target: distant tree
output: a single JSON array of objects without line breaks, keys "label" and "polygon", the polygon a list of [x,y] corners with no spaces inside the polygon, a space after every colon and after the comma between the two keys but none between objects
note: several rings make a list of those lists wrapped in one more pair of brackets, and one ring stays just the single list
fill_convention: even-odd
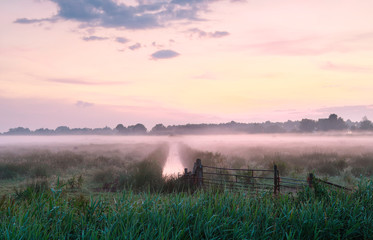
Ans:
[{"label": "distant tree", "polygon": [[167,130],[167,128],[162,124],[157,124],[151,129],[151,133],[154,134],[164,134]]},{"label": "distant tree", "polygon": [[281,133],[285,132],[281,125],[277,123],[273,123],[268,125],[265,127],[265,132],[270,133]]},{"label": "distant tree", "polygon": [[313,132],[316,128],[316,121],[309,119],[302,119],[299,126],[299,130],[302,132]]},{"label": "distant tree", "polygon": [[135,125],[128,126],[128,130],[130,134],[141,135],[146,134],[147,131],[146,127],[142,124],[139,123]]},{"label": "distant tree", "polygon": [[289,120],[283,123],[283,127],[286,132],[297,132],[299,129],[300,121],[293,121]]},{"label": "distant tree", "polygon": [[36,129],[34,132],[34,134],[39,135],[50,135],[54,134],[54,130],[53,130],[46,128],[39,128],[41,129]]},{"label": "distant tree", "polygon": [[118,131],[116,132],[120,134],[124,134],[128,133],[128,129],[127,128],[122,125],[124,124],[118,124],[115,128],[115,130]]},{"label": "distant tree", "polygon": [[3,134],[8,135],[30,135],[31,133],[30,129],[29,128],[17,127],[18,128],[13,128],[9,129],[9,131]]},{"label": "distant tree", "polygon": [[70,128],[66,126],[60,126],[56,128],[55,131],[56,134],[69,134],[70,132]]},{"label": "distant tree", "polygon": [[317,129],[321,131],[340,130],[346,129],[347,127],[346,123],[344,121],[341,117],[337,118],[339,117],[335,114],[330,114],[328,119],[319,119],[317,123]]},{"label": "distant tree", "polygon": [[93,134],[108,135],[109,135],[113,134],[113,130],[109,127],[105,126],[107,127],[101,128],[96,128],[92,130]]},{"label": "distant tree", "polygon": [[365,116],[360,123],[360,128],[358,129],[363,130],[373,130],[373,125],[371,121]]}]

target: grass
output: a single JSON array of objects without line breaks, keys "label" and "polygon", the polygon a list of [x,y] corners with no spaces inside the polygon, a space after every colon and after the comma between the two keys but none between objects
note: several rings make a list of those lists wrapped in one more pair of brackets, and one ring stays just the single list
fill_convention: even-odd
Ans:
[{"label": "grass", "polygon": [[89,198],[83,195],[77,195],[70,197],[64,193],[65,189],[57,186],[49,188],[38,186],[29,187],[26,194],[22,197],[12,196],[3,196],[0,201],[0,239],[113,239],[117,238],[126,239],[370,239],[373,235],[373,184],[371,180],[361,181],[356,192],[348,194],[327,190],[319,186],[317,190],[306,188],[296,196],[290,195],[283,195],[275,197],[268,193],[264,193],[255,197],[250,197],[244,192],[215,191],[211,190],[198,191],[193,194],[185,193],[177,193],[165,194],[144,192],[137,194],[132,191],[125,191],[121,193]]},{"label": "grass", "polygon": [[240,168],[272,168],[274,162],[279,167],[281,176],[294,176],[304,178],[310,171],[323,178],[332,178],[340,183],[355,186],[355,192],[339,192],[315,183],[314,189],[306,188],[296,194],[289,193],[273,196],[272,191],[258,193],[237,191],[232,192],[227,189],[193,189],[186,187],[180,179],[162,177],[162,169],[168,153],[168,146],[164,144],[146,145],[136,144],[132,146],[112,146],[106,145],[82,146],[58,149],[34,149],[0,150],[0,239],[373,239],[373,184],[372,180],[373,160],[373,153],[368,152],[351,154],[347,152],[327,152],[318,150],[294,152],[255,148],[238,151],[201,151],[184,145],[179,149],[184,165],[191,169],[196,158],[200,158],[205,165]]},{"label": "grass", "polygon": [[[49,181],[53,181],[58,178],[62,181],[67,181],[80,176],[86,180],[83,187],[89,192],[91,191],[104,190],[104,187],[116,181],[123,180],[125,175],[137,176],[137,181],[143,181],[140,173],[136,175],[134,172],[142,172],[147,168],[142,166],[148,163],[152,163],[151,169],[162,169],[168,154],[168,144],[158,143],[160,144],[137,144],[115,145],[111,144],[95,145],[66,146],[48,147],[44,146],[40,147],[12,147],[0,149],[0,193],[8,193],[12,191],[15,186],[17,187],[28,184],[35,179],[45,178]],[[122,183],[121,190],[128,184]],[[159,176],[153,176],[156,178],[162,175],[162,171],[160,170]]]},{"label": "grass", "polygon": [[327,151],[326,149],[310,147],[309,149],[293,150],[277,147],[269,147],[265,148],[259,147],[245,147],[235,148],[221,147],[217,152],[194,149],[186,145],[181,145],[180,152],[184,165],[189,169],[193,169],[194,160],[198,158],[202,159],[202,165],[215,166],[227,168],[262,169],[273,169],[273,165],[276,164],[282,177],[291,177],[306,180],[308,173],[314,172],[320,177],[331,180],[334,182],[342,185],[351,186],[355,185],[361,177],[373,178],[373,152],[369,151],[354,151],[359,149],[345,147],[342,149],[337,148]]}]

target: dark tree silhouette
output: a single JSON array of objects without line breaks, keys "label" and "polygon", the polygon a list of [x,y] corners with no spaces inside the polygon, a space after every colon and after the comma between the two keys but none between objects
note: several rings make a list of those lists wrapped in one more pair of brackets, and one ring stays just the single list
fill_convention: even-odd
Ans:
[{"label": "dark tree silhouette", "polygon": [[313,132],[316,128],[316,121],[309,119],[302,119],[300,123],[299,128],[301,132]]},{"label": "dark tree silhouette", "polygon": [[373,125],[371,121],[365,116],[360,123],[360,129],[363,130],[373,130]]},{"label": "dark tree silhouette", "polygon": [[147,131],[146,127],[142,124],[139,123],[135,125],[128,126],[128,131],[130,134],[141,135],[146,134],[147,132]]},{"label": "dark tree silhouette", "polygon": [[167,128],[162,124],[157,124],[151,129],[151,133],[154,134],[165,134],[167,130]]},{"label": "dark tree silhouette", "polygon": [[122,125],[124,124],[118,124],[115,129],[119,134],[124,134],[128,133],[128,129],[127,128]]}]

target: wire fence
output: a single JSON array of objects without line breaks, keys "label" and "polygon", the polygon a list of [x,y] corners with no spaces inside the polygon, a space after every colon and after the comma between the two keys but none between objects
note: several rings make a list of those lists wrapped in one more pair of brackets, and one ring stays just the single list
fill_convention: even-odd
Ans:
[{"label": "wire fence", "polygon": [[275,164],[273,169],[248,169],[226,168],[202,165],[202,161],[198,158],[194,164],[193,170],[189,172],[187,168],[185,169],[183,177],[188,184],[200,187],[215,187],[232,189],[253,191],[257,192],[262,191],[272,191],[276,195],[282,192],[296,192],[307,186],[312,188],[316,182],[338,189],[349,191],[353,190],[343,186],[315,178],[312,173],[308,174],[307,180],[285,177],[280,177],[280,172]]}]

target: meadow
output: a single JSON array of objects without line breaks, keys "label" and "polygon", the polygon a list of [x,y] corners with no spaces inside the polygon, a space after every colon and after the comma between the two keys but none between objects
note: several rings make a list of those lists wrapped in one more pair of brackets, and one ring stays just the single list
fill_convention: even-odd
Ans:
[{"label": "meadow", "polygon": [[[116,138],[106,140],[59,140],[55,142],[42,140],[6,143],[0,141],[0,239],[116,239],[265,239],[371,239],[373,235],[373,158],[372,141],[365,136],[361,138],[310,137],[282,139],[278,136],[260,136],[248,139],[238,136],[236,141],[229,136],[218,138],[188,136],[184,137]],[[237,191],[212,188],[198,189],[186,186],[177,176],[166,177],[162,173],[172,143],[176,146],[183,166],[191,169],[196,158],[201,158],[204,165],[221,167],[271,169],[275,163],[280,168],[280,175],[303,179],[312,171],[318,178],[324,179],[353,188],[353,192],[340,192],[317,183],[313,189],[306,187],[297,193],[283,193],[275,197],[272,191],[263,192]]]}]

